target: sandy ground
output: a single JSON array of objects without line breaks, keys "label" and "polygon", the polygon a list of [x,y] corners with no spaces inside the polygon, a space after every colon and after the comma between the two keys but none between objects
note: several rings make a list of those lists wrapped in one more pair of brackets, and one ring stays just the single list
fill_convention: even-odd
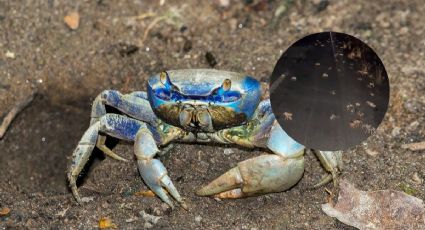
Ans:
[{"label": "sandy ground", "polygon": [[[309,33],[331,30],[349,33],[363,40],[377,52],[388,70],[391,86],[391,98],[389,110],[377,133],[362,145],[344,152],[344,172],[340,175],[363,190],[393,189],[407,192],[425,200],[424,183],[415,182],[413,174],[425,180],[425,151],[411,151],[400,148],[403,143],[425,141],[425,16],[425,5],[420,1],[328,1],[231,1],[228,7],[201,1],[158,1],[112,1],[108,0],[86,1],[2,1],[0,3],[0,116],[4,115],[17,103],[34,90],[38,90],[38,96],[28,109],[19,115],[0,144],[0,208],[8,207],[12,211],[6,216],[0,216],[0,228],[97,228],[100,217],[108,217],[121,229],[139,229],[146,226],[155,229],[192,229],[196,228],[225,229],[352,229],[325,214],[320,210],[328,195],[324,188],[308,189],[325,173],[313,154],[306,154],[306,169],[303,179],[289,191],[245,199],[220,201],[195,196],[194,191],[242,160],[262,153],[228,146],[233,152],[225,155],[225,147],[176,144],[170,153],[161,158],[180,192],[189,201],[190,213],[182,209],[169,210],[158,198],[135,196],[135,192],[147,189],[138,174],[135,163],[121,163],[96,153],[80,188],[80,193],[91,200],[82,206],[77,205],[68,189],[65,174],[70,154],[89,123],[91,101],[104,89],[116,89],[126,92],[144,89],[147,77],[164,69],[209,68],[214,64],[206,55],[213,56],[217,63],[213,68],[247,73],[266,83],[281,53],[292,43]],[[69,29],[62,20],[72,10],[80,14],[80,26],[75,30]],[[132,145],[120,142],[113,150],[132,160]],[[154,226],[147,225],[141,211],[162,217]],[[280,17],[275,17],[275,10],[284,3],[285,7]],[[330,184],[325,187],[332,190],[334,186]]]}]

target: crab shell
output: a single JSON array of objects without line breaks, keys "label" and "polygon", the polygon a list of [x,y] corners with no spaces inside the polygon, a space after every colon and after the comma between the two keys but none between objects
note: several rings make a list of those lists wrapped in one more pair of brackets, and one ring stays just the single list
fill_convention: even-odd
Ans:
[{"label": "crab shell", "polygon": [[259,82],[253,78],[239,73],[206,69],[187,69],[185,70],[171,70],[151,77],[147,86],[148,99],[157,117],[169,124],[176,126],[189,131],[198,131],[213,132],[222,129],[244,124],[251,119],[260,101],[261,91],[261,86]]}]

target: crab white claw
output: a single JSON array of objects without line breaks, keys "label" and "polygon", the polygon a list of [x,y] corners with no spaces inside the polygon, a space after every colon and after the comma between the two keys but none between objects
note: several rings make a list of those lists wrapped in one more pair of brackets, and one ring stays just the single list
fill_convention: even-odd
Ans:
[{"label": "crab white claw", "polygon": [[[72,192],[77,201],[81,203],[76,184],[76,180],[95,147],[117,160],[128,161],[106,147],[105,142],[107,136],[134,142],[134,150],[140,174],[146,184],[159,198],[172,207],[175,200],[181,207],[188,209],[183,199],[172,182],[162,162],[155,157],[165,150],[170,142],[210,142],[226,144],[234,144],[246,147],[258,147],[271,150],[272,154],[262,155],[243,161],[195,193],[200,196],[214,196],[222,198],[240,198],[287,190],[296,184],[302,177],[304,170],[304,147],[289,137],[276,121],[268,100],[260,101],[261,88],[259,82],[252,78],[241,74],[223,71],[199,69],[201,70],[178,70],[163,72],[151,78],[148,83],[148,92],[135,92],[128,94],[122,94],[117,91],[107,90],[101,93],[93,102],[90,126],[78,144],[72,155],[72,162],[68,170],[68,178]],[[316,185],[319,186],[335,179],[342,166],[341,153],[314,151],[329,175]],[[111,106],[121,111],[123,115],[107,113],[106,106]]]}]

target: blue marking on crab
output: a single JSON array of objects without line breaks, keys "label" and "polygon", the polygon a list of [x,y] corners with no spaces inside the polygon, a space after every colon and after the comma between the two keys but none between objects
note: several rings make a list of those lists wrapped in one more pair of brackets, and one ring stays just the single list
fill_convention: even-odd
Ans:
[{"label": "blue marking on crab", "polygon": [[[72,192],[77,201],[81,202],[77,189],[76,180],[95,146],[113,159],[128,161],[115,153],[105,145],[106,136],[112,136],[120,139],[134,142],[134,150],[140,174],[147,186],[166,203],[173,208],[173,199],[186,209],[185,203],[169,177],[166,169],[159,159],[153,157],[164,152],[170,142],[209,142],[225,144],[234,144],[250,148],[257,147],[271,150],[272,154],[265,154],[243,161],[196,192],[199,196],[214,196],[222,198],[237,198],[287,190],[296,184],[304,173],[304,147],[289,137],[277,122],[271,108],[269,100],[260,101],[261,88],[259,82],[253,78],[242,74],[223,71],[199,69],[201,70],[173,70],[161,73],[150,78],[147,85],[147,92],[133,92],[125,95],[113,90],[106,90],[97,96],[92,107],[90,126],[84,134],[73,153],[71,164],[68,170],[68,178]],[[314,151],[329,174],[318,185],[324,184],[335,178],[342,165],[340,152],[332,152]],[[105,105],[111,106],[121,111],[123,115],[107,113]]]}]

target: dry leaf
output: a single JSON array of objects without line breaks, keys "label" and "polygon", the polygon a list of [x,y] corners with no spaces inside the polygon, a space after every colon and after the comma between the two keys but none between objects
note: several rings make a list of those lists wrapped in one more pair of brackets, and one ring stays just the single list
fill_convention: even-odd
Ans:
[{"label": "dry leaf", "polygon": [[113,228],[117,228],[116,224],[113,223],[112,220],[106,217],[102,217],[99,221],[99,228],[102,229]]},{"label": "dry leaf", "polygon": [[425,208],[422,200],[406,194],[402,192],[392,190],[366,191],[357,190],[353,185],[344,180],[340,182],[340,191],[337,204],[334,206],[328,203],[322,205],[322,210],[328,215],[336,218],[340,221],[348,225],[361,229],[425,229]]},{"label": "dry leaf", "polygon": [[6,207],[1,209],[0,210],[0,216],[5,216],[9,214],[11,210],[9,210],[11,209]]},{"label": "dry leaf", "polygon": [[69,28],[74,30],[78,28],[79,27],[79,23],[80,17],[78,12],[74,11],[72,12],[71,12],[67,15],[64,17],[64,21],[67,25]]},{"label": "dry leaf", "polygon": [[155,197],[155,193],[154,193],[150,190],[142,190],[144,191],[139,191],[134,194],[134,195],[138,196],[147,197]]}]

